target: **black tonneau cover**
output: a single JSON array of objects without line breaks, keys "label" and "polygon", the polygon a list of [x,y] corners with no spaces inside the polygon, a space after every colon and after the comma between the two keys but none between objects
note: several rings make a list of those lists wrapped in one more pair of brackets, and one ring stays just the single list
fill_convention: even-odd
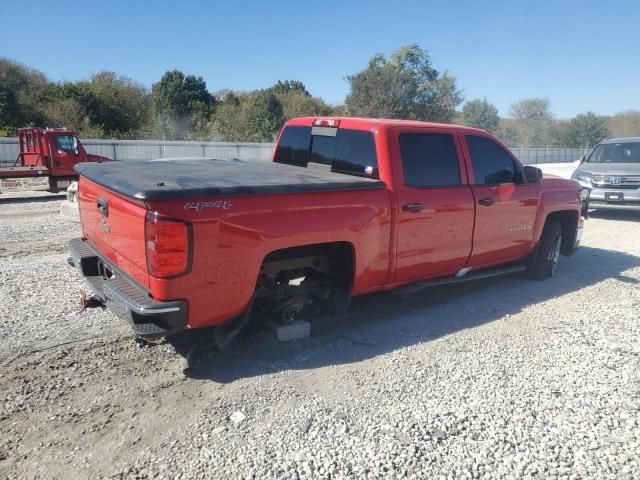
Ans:
[{"label": "black tonneau cover", "polygon": [[152,201],[157,201],[214,196],[230,196],[354,190],[385,188],[385,184],[378,180],[264,161],[201,159],[164,159],[141,161],[118,161],[99,163],[81,163],[76,165],[76,171],[82,176],[103,187],[130,198]]}]

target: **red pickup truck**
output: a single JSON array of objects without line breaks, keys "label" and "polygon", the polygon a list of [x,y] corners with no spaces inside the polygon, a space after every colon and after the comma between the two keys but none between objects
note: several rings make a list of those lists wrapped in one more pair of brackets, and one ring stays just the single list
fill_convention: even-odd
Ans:
[{"label": "red pickup truck", "polygon": [[186,329],[217,325],[219,331],[234,332],[251,320],[262,319],[285,324],[313,309],[345,310],[352,296],[390,289],[413,291],[436,284],[452,283],[525,270],[537,280],[554,275],[560,254],[571,255],[579,244],[588,200],[577,182],[545,175],[537,168],[523,165],[499,142],[485,131],[465,127],[411,121],[347,118],[297,118],[284,125],[271,162],[207,159],[79,164],[79,204],[83,236],[70,242],[71,260],[92,287],[94,303],[104,304],[130,322],[136,335],[154,338]]}]

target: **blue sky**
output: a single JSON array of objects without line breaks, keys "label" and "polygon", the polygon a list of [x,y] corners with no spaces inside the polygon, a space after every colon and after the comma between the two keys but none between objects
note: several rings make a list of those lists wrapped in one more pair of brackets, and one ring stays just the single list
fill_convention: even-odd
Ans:
[{"label": "blue sky", "polygon": [[0,28],[0,54],[40,70],[54,80],[79,80],[101,70],[112,70],[130,77],[149,87],[169,68],[203,76],[210,91],[225,88],[248,90],[269,86],[279,79],[300,79],[311,93],[340,104],[349,90],[344,77],[363,68],[375,52],[387,53],[412,42],[430,51],[435,68],[448,71],[456,77],[466,99],[486,97],[506,117],[512,102],[529,97],[549,97],[554,114],[562,119],[590,110],[603,115],[640,107],[640,1],[630,1],[459,1],[455,2],[405,1],[228,1],[224,2],[168,1],[37,1],[12,8],[2,8],[5,17]]}]

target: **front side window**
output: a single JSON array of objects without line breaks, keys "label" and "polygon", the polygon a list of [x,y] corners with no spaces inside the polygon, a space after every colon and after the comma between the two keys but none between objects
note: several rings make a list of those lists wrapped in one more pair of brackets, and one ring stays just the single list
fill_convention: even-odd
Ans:
[{"label": "front side window", "polygon": [[345,174],[378,178],[378,166],[374,140],[371,132],[345,129],[327,130],[322,134],[315,134],[311,127],[301,127],[291,126],[285,128],[277,147],[274,162],[298,166],[306,166],[310,162],[331,166],[331,171]]},{"label": "front side window", "polygon": [[445,133],[402,133],[398,136],[404,175],[405,186],[412,187],[451,186],[461,185],[458,159],[453,136]]},{"label": "front side window", "polygon": [[471,156],[471,160],[475,178],[475,184],[495,185],[506,183],[515,183],[516,175],[515,165],[512,158],[495,142],[485,137],[473,135],[465,135],[466,141]]},{"label": "front side window", "polygon": [[598,145],[588,159],[586,163],[640,163],[640,143],[609,143]]},{"label": "front side window", "polygon": [[56,136],[55,139],[56,146],[58,151],[62,151],[68,153],[75,154],[75,146],[76,144],[74,136],[66,135],[62,136]]}]

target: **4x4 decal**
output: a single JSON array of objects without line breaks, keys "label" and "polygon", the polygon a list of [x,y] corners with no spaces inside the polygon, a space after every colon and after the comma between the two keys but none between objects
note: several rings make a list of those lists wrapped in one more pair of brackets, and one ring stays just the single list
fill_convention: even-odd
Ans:
[{"label": "4x4 decal", "polygon": [[226,200],[217,200],[215,201],[203,201],[189,202],[185,204],[183,208],[186,210],[192,209],[197,212],[201,212],[205,209],[210,208],[221,208],[225,210],[229,209],[233,207],[233,202]]}]

